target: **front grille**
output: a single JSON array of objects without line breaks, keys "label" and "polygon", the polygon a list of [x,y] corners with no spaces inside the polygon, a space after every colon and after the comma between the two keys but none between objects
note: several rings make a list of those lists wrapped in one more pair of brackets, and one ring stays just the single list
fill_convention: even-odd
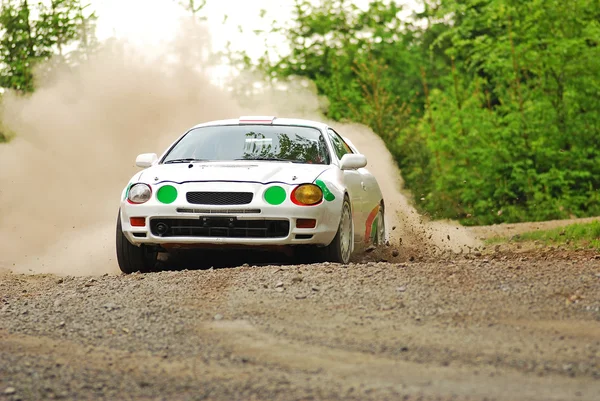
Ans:
[{"label": "front grille", "polygon": [[192,204],[213,205],[239,205],[252,203],[251,202],[253,198],[253,193],[249,192],[188,192],[186,195],[187,201]]},{"label": "front grille", "polygon": [[179,213],[183,213],[206,214],[260,214],[262,209],[210,209],[188,208],[178,208],[175,210]]},{"label": "front grille", "polygon": [[286,238],[289,232],[290,224],[288,220],[239,220],[233,217],[203,217],[196,219],[158,218],[150,220],[150,227],[153,235],[163,237],[193,237],[204,238],[208,237],[212,238],[216,237],[223,238]]}]

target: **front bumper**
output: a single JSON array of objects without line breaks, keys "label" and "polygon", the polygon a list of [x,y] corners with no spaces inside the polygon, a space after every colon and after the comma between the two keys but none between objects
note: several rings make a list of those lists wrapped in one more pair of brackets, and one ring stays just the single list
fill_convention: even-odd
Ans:
[{"label": "front bumper", "polygon": [[[275,206],[267,203],[263,198],[264,191],[271,186],[254,183],[191,183],[179,184],[167,183],[176,187],[178,195],[172,204],[163,204],[156,199],[156,192],[162,185],[152,185],[153,195],[149,201],[141,205],[132,204],[125,200],[121,201],[121,222],[123,233],[132,244],[146,244],[159,245],[167,249],[214,245],[216,247],[225,245],[254,246],[275,246],[308,244],[327,245],[332,241],[338,229],[341,207],[341,203],[324,201],[317,206],[299,206],[291,202],[289,196],[295,185],[275,184],[284,188],[287,196],[283,203]],[[188,203],[185,193],[194,191],[233,192],[253,192],[252,202],[242,205],[205,205]],[[316,219],[315,228],[300,228],[296,226],[299,219]],[[132,226],[130,218],[143,218],[144,226]],[[168,226],[166,230],[160,224]]]}]

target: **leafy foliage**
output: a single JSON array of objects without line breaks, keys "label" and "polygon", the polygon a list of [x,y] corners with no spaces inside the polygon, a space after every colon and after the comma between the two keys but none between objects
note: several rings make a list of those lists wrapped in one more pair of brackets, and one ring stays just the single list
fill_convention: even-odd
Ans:
[{"label": "leafy foliage", "polygon": [[52,0],[48,3],[39,3],[32,7],[28,0],[3,0],[0,14],[0,87],[24,93],[32,92],[35,88],[35,73],[48,73],[48,71],[36,71],[37,67],[54,55],[60,56],[57,62],[66,62],[65,49],[81,38],[80,43],[85,45],[79,47],[79,54],[84,47],[89,53],[94,45],[92,41],[94,14],[84,15],[84,7],[80,0]]},{"label": "leafy foliage", "polygon": [[27,1],[18,4],[13,1],[5,1],[0,12],[0,25],[3,31],[0,40],[0,59],[3,65],[0,75],[0,87],[10,88],[26,92],[33,92],[33,64],[38,61],[44,59],[51,54],[45,46],[37,47],[35,39],[38,33],[38,26],[31,24],[30,17],[31,10]]},{"label": "leafy foliage", "polygon": [[275,62],[264,56],[255,66],[246,58],[240,58],[246,65],[263,71],[274,81],[297,75],[314,81],[320,94],[327,96],[330,102],[328,117],[337,120],[349,120],[367,124],[383,138],[399,165],[421,211],[438,218],[458,218],[465,224],[483,224],[600,215],[600,151],[597,145],[600,135],[600,0],[460,0],[421,0],[422,11],[411,18],[401,18],[402,7],[394,1],[372,0],[364,11],[346,0],[324,0],[319,6],[305,0],[296,0],[294,24],[286,27],[275,26],[273,30],[286,33],[291,52]]}]

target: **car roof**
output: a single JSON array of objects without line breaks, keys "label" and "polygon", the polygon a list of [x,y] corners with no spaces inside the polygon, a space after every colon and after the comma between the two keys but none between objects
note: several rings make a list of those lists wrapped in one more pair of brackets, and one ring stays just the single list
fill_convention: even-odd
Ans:
[{"label": "car roof", "polygon": [[291,125],[312,127],[320,129],[327,129],[328,125],[324,123],[312,120],[292,118],[280,118],[272,116],[242,116],[236,119],[227,119],[210,121],[195,125],[193,128],[205,127],[209,126],[232,125],[286,125],[293,126]]}]

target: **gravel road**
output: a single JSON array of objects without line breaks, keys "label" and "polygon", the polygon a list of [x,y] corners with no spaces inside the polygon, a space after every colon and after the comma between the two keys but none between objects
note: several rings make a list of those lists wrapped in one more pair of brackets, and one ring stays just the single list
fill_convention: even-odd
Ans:
[{"label": "gravel road", "polygon": [[83,399],[186,400],[599,400],[600,391],[600,259],[592,252],[543,249],[533,253],[494,252],[415,259],[400,263],[382,263],[256,266],[162,272],[121,276],[81,277],[0,273],[0,400]]}]

